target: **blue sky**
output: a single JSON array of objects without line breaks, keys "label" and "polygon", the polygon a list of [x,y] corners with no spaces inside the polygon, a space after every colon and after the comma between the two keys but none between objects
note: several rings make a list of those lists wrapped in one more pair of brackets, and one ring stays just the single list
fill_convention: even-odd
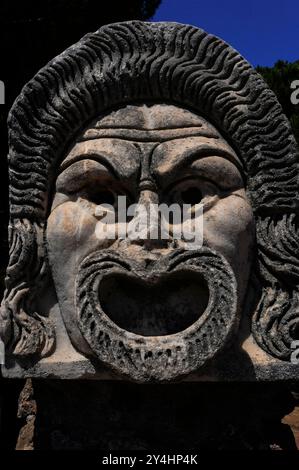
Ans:
[{"label": "blue sky", "polygon": [[291,61],[299,60],[299,0],[198,0],[163,0],[152,21],[175,21],[194,25],[202,28],[208,32],[220,37],[229,43],[254,65],[266,65],[271,66],[279,59]]}]

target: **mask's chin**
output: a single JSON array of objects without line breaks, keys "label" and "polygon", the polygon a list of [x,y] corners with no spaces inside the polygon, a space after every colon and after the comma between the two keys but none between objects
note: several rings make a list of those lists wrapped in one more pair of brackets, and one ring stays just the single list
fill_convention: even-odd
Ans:
[{"label": "mask's chin", "polygon": [[202,367],[226,344],[237,322],[237,305],[236,282],[233,272],[224,257],[207,248],[196,251],[174,252],[158,261],[148,270],[143,268],[135,261],[125,259],[114,252],[106,250],[89,255],[80,263],[76,286],[76,305],[79,327],[81,332],[97,359],[118,373],[138,381],[169,381],[190,373]]}]

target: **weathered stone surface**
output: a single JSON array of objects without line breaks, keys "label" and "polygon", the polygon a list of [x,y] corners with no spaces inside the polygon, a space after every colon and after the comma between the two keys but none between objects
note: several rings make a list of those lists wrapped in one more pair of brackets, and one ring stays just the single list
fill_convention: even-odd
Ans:
[{"label": "weathered stone surface", "polygon": [[294,396],[297,402],[297,405],[291,413],[289,413],[283,418],[282,423],[288,425],[291,429],[294,435],[295,440],[296,444],[298,450],[299,448],[299,401],[299,397],[298,393],[293,393]]},{"label": "weathered stone surface", "polygon": [[0,379],[0,397],[1,401],[0,425],[0,450],[14,450],[16,445],[17,437],[19,433],[19,428],[17,420],[18,397],[24,385],[25,380],[6,380]]},{"label": "weathered stone surface", "polygon": [[[11,111],[9,121],[10,145],[10,261],[7,269],[6,290],[1,308],[0,331],[8,353],[3,373],[6,377],[125,378],[140,382],[180,380],[284,380],[298,378],[299,365],[291,362],[293,345],[299,334],[298,293],[298,150],[288,122],[275,97],[260,77],[240,55],[221,40],[193,27],[170,23],[130,22],[106,26],[84,38],[41,70],[23,90]],[[106,203],[114,204],[118,195],[126,196],[129,203],[142,203],[147,208],[156,203],[203,203],[203,247],[189,250],[184,239],[152,239],[147,232],[134,239],[97,237],[98,218],[96,208]],[[110,225],[120,230],[122,221],[114,220]]]},{"label": "weathered stone surface", "polygon": [[37,409],[36,408],[36,402],[34,399],[34,393],[31,379],[28,379],[25,384],[20,394],[18,402],[18,412],[17,417],[22,423],[18,434],[18,438],[16,444],[16,450],[34,450],[34,427]]}]

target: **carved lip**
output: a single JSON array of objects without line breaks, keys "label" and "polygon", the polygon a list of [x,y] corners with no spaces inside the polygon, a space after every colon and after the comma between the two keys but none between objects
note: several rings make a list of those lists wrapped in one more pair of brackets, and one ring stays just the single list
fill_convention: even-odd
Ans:
[{"label": "carved lip", "polygon": [[[80,263],[76,284],[76,304],[79,328],[91,348],[97,359],[118,373],[137,381],[169,381],[188,374],[200,368],[225,345],[236,326],[238,317],[236,280],[230,265],[222,255],[204,246],[201,250],[191,251],[176,251],[158,260],[149,271],[132,259],[128,259],[111,250],[104,250],[89,255]],[[184,299],[185,310],[175,302],[179,297]],[[172,299],[174,309],[168,309],[167,302]],[[146,298],[146,306],[142,308],[143,293]],[[168,298],[163,292],[169,286]],[[178,293],[179,286],[182,290],[182,297]]]},{"label": "carved lip", "polygon": [[[200,250],[192,251],[176,250],[169,255],[158,260],[152,265],[150,270],[145,269],[143,264],[131,259],[127,259],[116,252],[105,250],[91,254],[82,262],[79,271],[77,297],[77,305],[83,304],[83,309],[78,311],[81,324],[85,323],[92,336],[96,336],[98,332],[110,331],[121,338],[126,338],[133,342],[141,340],[155,343],[158,336],[163,343],[172,342],[182,338],[196,335],[203,325],[207,326],[212,321],[212,330],[216,322],[226,323],[220,311],[216,315],[215,306],[219,311],[219,303],[223,276],[228,279],[233,277],[230,267],[223,257],[207,247]],[[163,284],[179,283],[180,280],[183,284],[184,296],[187,315],[183,315],[179,308],[180,318],[175,321],[163,298]],[[142,301],[136,302],[136,297],[140,295],[141,289],[146,295],[146,303],[151,306],[142,310]],[[135,285],[130,299],[130,289],[124,289],[124,282]],[[163,321],[158,321],[159,303],[163,304],[160,310],[164,317]],[[236,302],[232,300],[229,310],[236,311]],[[189,292],[192,296],[191,302],[185,302]],[[173,298],[179,299],[172,286]],[[130,318],[123,314],[125,310],[130,314]],[[122,301],[117,297],[120,292]],[[218,319],[213,316],[219,315]]]},{"label": "carved lip", "polygon": [[140,336],[164,336],[179,333],[194,324],[205,311],[208,305],[209,297],[209,291],[207,283],[201,273],[188,270],[179,270],[171,273],[164,273],[146,274],[142,276],[121,271],[111,272],[103,277],[99,285],[99,301],[104,314],[114,323],[122,329]]}]

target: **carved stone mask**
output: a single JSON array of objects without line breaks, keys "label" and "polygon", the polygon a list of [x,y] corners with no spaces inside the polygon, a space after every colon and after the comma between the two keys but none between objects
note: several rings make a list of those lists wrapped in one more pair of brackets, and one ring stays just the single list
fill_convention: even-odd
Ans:
[{"label": "carved stone mask", "polygon": [[[184,109],[171,105],[133,106],[129,105],[94,122],[80,135],[61,164],[56,182],[56,191],[47,226],[47,239],[49,260],[62,314],[74,346],[87,354],[86,342],[98,359],[122,373],[139,380],[154,379],[167,380],[198,369],[224,345],[237,324],[239,308],[245,295],[250,268],[249,256],[253,240],[253,214],[245,191],[240,162],[235,152],[215,128],[204,119]],[[134,239],[98,239],[96,235],[96,206],[108,202],[115,204],[117,195],[125,195],[129,204],[141,201],[147,208],[152,204],[203,204],[204,248],[197,250],[185,250],[181,240],[152,239],[148,233]]]},{"label": "carved stone mask", "polygon": [[[197,28],[171,23],[129,22],[105,26],[86,37],[52,61],[30,81],[14,104],[9,116],[10,227],[10,256],[6,280],[6,289],[0,312],[0,334],[13,361],[32,360],[40,369],[27,369],[29,376],[43,376],[43,364],[72,362],[85,360],[94,374],[104,365],[120,374],[138,381],[171,380],[202,369],[234,345],[248,339],[247,352],[249,358],[268,380],[270,371],[290,360],[292,343],[299,335],[298,294],[299,267],[298,254],[298,149],[289,124],[275,96],[251,66],[229,45]],[[150,237],[147,229],[134,238],[118,236],[121,225],[138,219],[138,213],[124,222],[115,211],[117,196],[123,196],[128,204],[142,204],[149,210],[152,204],[203,205],[203,246],[187,250],[185,239]],[[117,236],[99,238],[97,229],[101,219],[96,209],[108,203],[116,216],[110,223]],[[53,309],[46,305],[40,292],[54,280]],[[65,355],[64,340],[55,340],[64,329],[70,349]],[[247,324],[240,337],[239,321],[246,317]],[[173,234],[175,223],[170,221],[168,233]],[[20,376],[13,367],[10,376]],[[295,375],[290,365],[289,379]]]}]

